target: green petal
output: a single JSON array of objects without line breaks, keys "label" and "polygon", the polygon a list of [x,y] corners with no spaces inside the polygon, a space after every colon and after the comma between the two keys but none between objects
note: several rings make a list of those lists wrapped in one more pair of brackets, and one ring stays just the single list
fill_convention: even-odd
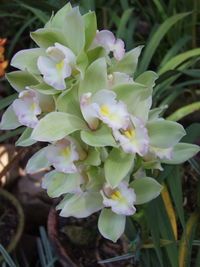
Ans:
[{"label": "green petal", "polygon": [[33,129],[31,128],[26,128],[25,130],[16,142],[15,145],[18,146],[22,146],[24,147],[32,145],[38,141],[33,140],[31,137],[31,136]]},{"label": "green petal", "polygon": [[65,46],[67,46],[67,42],[65,36],[61,30],[50,28],[42,28],[35,31],[36,32],[31,32],[31,37],[35,42],[37,45],[43,48],[47,48],[51,46],[54,46],[56,42],[57,42]]},{"label": "green petal", "polygon": [[125,178],[133,167],[134,163],[135,154],[131,154],[125,153],[122,149],[114,148],[113,148],[106,160],[105,163],[104,167],[105,169],[105,176],[106,180],[111,187],[114,188]]},{"label": "green petal", "polygon": [[90,12],[88,13],[83,16],[85,27],[85,39],[86,41],[85,46],[85,50],[87,50],[90,46],[92,42],[96,35],[97,29],[97,25],[96,16],[95,12]]},{"label": "green petal", "polygon": [[159,148],[169,148],[177,144],[182,137],[186,134],[184,128],[179,124],[175,122],[164,120],[155,120],[147,123],[148,134],[150,138],[150,145]]},{"label": "green petal", "polygon": [[116,147],[118,146],[113,136],[112,135],[111,129],[106,126],[107,125],[102,124],[102,125],[98,130],[94,131],[81,131],[81,139],[87,144],[91,146],[98,147],[111,146]]},{"label": "green petal", "polygon": [[26,171],[29,173],[33,173],[43,168],[49,167],[52,164],[47,160],[46,155],[46,148],[43,148],[41,149],[32,156],[29,160],[26,167]]},{"label": "green petal", "polygon": [[87,128],[87,127],[83,120],[82,120],[78,117],[74,115],[65,113],[63,112],[51,112],[41,119],[38,124],[34,129],[31,138],[38,141],[55,141],[61,139],[66,136],[78,130],[88,129]]},{"label": "green petal", "polygon": [[26,86],[30,86],[38,84],[39,82],[36,78],[36,77],[27,72],[23,71],[14,71],[9,73],[8,74],[7,72],[6,77],[11,86],[18,92],[25,90],[26,90]]},{"label": "green petal", "polygon": [[11,61],[11,66],[12,66],[19,69],[23,71],[27,71],[31,73],[37,74],[41,74],[40,73],[37,66],[37,61],[39,56],[44,56],[45,54],[45,53],[44,49],[38,48],[32,48],[34,49],[30,49],[22,50],[15,54]]},{"label": "green petal", "polygon": [[186,161],[191,158],[200,151],[200,147],[196,145],[192,144],[184,143],[179,143],[174,147],[172,155],[172,159],[168,160],[169,159],[162,159],[161,161],[162,163],[171,164],[180,164]]},{"label": "green petal", "polygon": [[80,98],[84,93],[88,93],[89,92],[93,94],[99,90],[107,88],[107,73],[106,62],[104,58],[99,58],[101,59],[98,59],[91,64],[86,71],[85,74],[84,80],[83,80],[80,82],[79,93]]},{"label": "green petal", "polygon": [[98,211],[99,210],[103,207],[102,200],[103,202],[102,197],[100,193],[89,192],[85,192],[85,193],[72,196],[71,198],[66,200],[65,203],[61,204],[64,206],[60,214],[61,216],[66,217],[72,216],[78,218],[83,218],[87,217],[93,213]]},{"label": "green petal", "polygon": [[133,74],[136,70],[138,62],[138,59],[140,55],[141,51],[143,47],[144,46],[138,46],[125,54],[124,58],[122,60],[118,61],[115,59],[112,60],[112,64],[109,70],[109,72],[123,72],[129,75],[133,75]]},{"label": "green petal", "polygon": [[14,129],[22,125],[21,124],[20,122],[19,122],[17,117],[14,111],[13,110],[12,106],[9,106],[3,114],[0,125],[0,129],[3,130],[9,130]]},{"label": "green petal", "polygon": [[116,242],[120,237],[123,233],[125,229],[126,217],[126,216],[113,213],[110,209],[103,209],[99,217],[98,224],[98,228],[101,234],[106,238],[114,242]]},{"label": "green petal", "polygon": [[136,205],[143,204],[150,201],[155,198],[159,195],[162,189],[162,186],[154,179],[149,177],[145,177],[143,178],[139,178],[133,181],[130,185],[130,187],[134,189],[136,196],[136,201],[135,203]]}]

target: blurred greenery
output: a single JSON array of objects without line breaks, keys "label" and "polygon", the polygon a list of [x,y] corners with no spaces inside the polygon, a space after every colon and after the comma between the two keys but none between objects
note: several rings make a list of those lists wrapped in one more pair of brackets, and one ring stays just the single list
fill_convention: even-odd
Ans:
[{"label": "blurred greenery", "polygon": [[[140,45],[145,45],[137,72],[134,78],[142,72],[148,69],[156,71],[159,75],[154,91],[153,106],[169,105],[169,108],[163,111],[163,115],[178,120],[186,126],[193,124],[187,129],[188,135],[188,142],[195,142],[200,134],[200,124],[195,123],[199,109],[200,93],[199,87],[200,81],[200,71],[199,67],[200,49],[200,1],[196,0],[150,0],[82,0],[70,2],[74,5],[79,5],[82,13],[92,10],[96,11],[99,29],[108,29],[113,31],[117,36],[125,41],[127,50]],[[200,164],[193,158],[185,168],[180,167],[165,166],[164,171],[159,174],[153,173],[158,180],[166,184],[174,211],[178,236],[178,240],[174,235],[172,221],[162,195],[143,207],[133,217],[127,231],[132,246],[128,254],[120,257],[134,257],[133,262],[145,267],[177,266],[181,267],[192,266],[200,266],[199,231],[199,217],[200,173]],[[28,33],[40,27],[50,18],[51,14],[68,2],[61,0],[42,0],[38,1],[30,0],[15,1],[11,0],[0,0],[0,37],[8,39],[6,46],[6,57],[9,61],[18,50],[35,46]],[[16,96],[3,77],[1,81],[4,90],[1,95],[5,98],[0,101],[0,109],[5,108]],[[0,135],[0,141],[6,140],[19,132]],[[187,189],[188,179],[192,179],[193,187]],[[183,207],[183,197],[187,202],[187,208]],[[193,194],[192,203],[188,198]]]}]

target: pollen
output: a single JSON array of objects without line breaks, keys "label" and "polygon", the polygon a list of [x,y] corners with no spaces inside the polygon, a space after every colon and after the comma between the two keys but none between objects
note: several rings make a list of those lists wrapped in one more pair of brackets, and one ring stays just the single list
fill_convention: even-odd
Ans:
[{"label": "pollen", "polygon": [[62,61],[61,62],[56,64],[56,69],[58,70],[62,70],[64,66],[64,60]]},{"label": "pollen", "polygon": [[103,116],[109,117],[110,115],[110,111],[108,107],[106,106],[101,106],[101,112]]},{"label": "pollen", "polygon": [[67,157],[70,153],[70,148],[68,145],[60,154],[65,157]]},{"label": "pollen", "polygon": [[155,151],[159,152],[163,152],[164,150],[165,149],[156,148],[158,147],[153,147],[151,146],[150,148]]},{"label": "pollen", "polygon": [[116,190],[111,196],[112,199],[117,200],[121,200],[122,198],[122,196],[119,190]]},{"label": "pollen", "polygon": [[35,103],[32,103],[29,108],[32,112],[33,111],[35,110]]},{"label": "pollen", "polygon": [[135,132],[134,129],[131,129],[124,132],[124,134],[129,138],[133,138],[135,136]]}]

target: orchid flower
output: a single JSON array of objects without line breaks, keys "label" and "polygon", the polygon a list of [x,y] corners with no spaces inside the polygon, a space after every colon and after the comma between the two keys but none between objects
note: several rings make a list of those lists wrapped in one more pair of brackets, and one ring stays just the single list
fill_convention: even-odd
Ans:
[{"label": "orchid flower", "polygon": [[125,215],[132,215],[136,212],[136,208],[134,207],[134,203],[136,200],[136,195],[133,189],[129,188],[128,189],[128,184],[125,180],[119,184],[117,188],[115,189],[110,188],[106,183],[102,191],[101,189],[101,193],[103,197],[103,204],[107,207],[111,207],[112,211],[118,214]]},{"label": "orchid flower", "polygon": [[147,129],[145,127],[143,122],[139,119],[133,116],[130,117],[130,122],[127,128],[125,129],[115,130],[114,129],[113,134],[115,138],[126,153],[130,153],[132,154],[137,153],[141,156],[143,156],[147,153],[148,149],[149,138],[147,133]]},{"label": "orchid flower", "polygon": [[78,170],[74,163],[76,161],[79,159],[79,154],[78,154],[74,140],[70,137],[66,137],[50,145],[46,148],[46,156],[48,160],[53,166],[55,169],[64,173],[74,173],[78,172]]},{"label": "orchid flower", "polygon": [[101,30],[103,31],[97,31],[96,37],[95,38],[93,42],[93,46],[100,46],[104,47],[107,52],[113,52],[114,57],[118,60],[120,60],[124,57],[125,51],[124,46],[124,42],[120,39],[116,39],[114,35],[111,31],[105,30]]},{"label": "orchid flower", "polygon": [[108,88],[111,88],[116,85],[124,83],[133,83],[133,78],[128,75],[124,73],[118,72],[113,72],[113,73],[108,75]]},{"label": "orchid flower", "polygon": [[165,158],[167,159],[171,159],[172,157],[173,147],[162,149],[164,148],[158,148],[153,146],[149,146],[149,151],[159,158],[161,159]]},{"label": "orchid flower", "polygon": [[66,89],[65,78],[70,77],[75,63],[75,56],[74,54],[69,48],[62,45],[58,43],[55,43],[55,46],[49,47],[46,49],[47,56],[39,56],[37,64],[40,71],[43,76],[45,82],[53,87],[58,90],[62,90]]},{"label": "orchid flower", "polygon": [[19,94],[19,98],[15,100],[14,101],[12,105],[14,111],[17,116],[18,119],[21,124],[31,128],[33,128],[38,124],[38,120],[37,115],[41,114],[41,109],[39,105],[39,99],[38,95],[34,90],[30,89],[22,91]]},{"label": "orchid flower", "polygon": [[114,130],[117,130],[121,128],[124,129],[127,127],[129,120],[129,115],[127,109],[126,104],[120,101],[116,101],[116,95],[114,91],[103,89],[92,95],[91,93],[87,93],[82,96],[80,104],[83,116],[88,123],[91,129],[95,129],[98,125],[98,119],[105,123],[106,124],[111,128]]}]

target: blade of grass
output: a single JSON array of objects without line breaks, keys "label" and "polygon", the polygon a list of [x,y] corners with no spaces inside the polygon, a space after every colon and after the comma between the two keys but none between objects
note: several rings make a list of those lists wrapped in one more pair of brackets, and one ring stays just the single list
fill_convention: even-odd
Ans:
[{"label": "blade of grass", "polygon": [[199,211],[195,211],[189,218],[187,222],[186,227],[181,239],[179,251],[179,266],[184,267],[188,266],[187,264],[189,263],[192,247],[193,236],[196,229],[197,224],[199,219]]},{"label": "blade of grass", "polygon": [[173,121],[178,121],[188,115],[194,112],[199,110],[200,108],[200,100],[199,102],[195,102],[193,103],[180,108],[173,113],[165,119]]},{"label": "blade of grass", "polygon": [[0,252],[2,255],[4,259],[9,266],[10,267],[16,267],[16,265],[8,253],[2,245],[0,243]]},{"label": "blade of grass", "polygon": [[16,93],[13,94],[1,100],[0,101],[0,110],[4,109],[6,107],[14,101],[12,100],[15,100],[17,98],[18,94]]},{"label": "blade of grass", "polygon": [[142,59],[139,66],[139,71],[138,69],[139,74],[145,71],[146,71],[153,56],[160,43],[160,42],[173,25],[179,21],[180,20],[191,14],[191,12],[186,12],[188,13],[183,13],[177,14],[169,18],[163,23],[161,24],[150,40],[145,49],[144,52]]},{"label": "blade of grass", "polygon": [[44,24],[47,24],[45,23],[49,20],[49,16],[48,16],[42,11],[40,9],[34,8],[28,5],[24,4],[20,4],[21,6],[22,7],[32,12],[35,16],[36,17]]},{"label": "blade of grass", "polygon": [[124,38],[126,34],[126,27],[127,23],[129,20],[131,16],[133,9],[131,8],[128,9],[123,12],[123,13],[119,23],[116,35],[117,37]]}]

